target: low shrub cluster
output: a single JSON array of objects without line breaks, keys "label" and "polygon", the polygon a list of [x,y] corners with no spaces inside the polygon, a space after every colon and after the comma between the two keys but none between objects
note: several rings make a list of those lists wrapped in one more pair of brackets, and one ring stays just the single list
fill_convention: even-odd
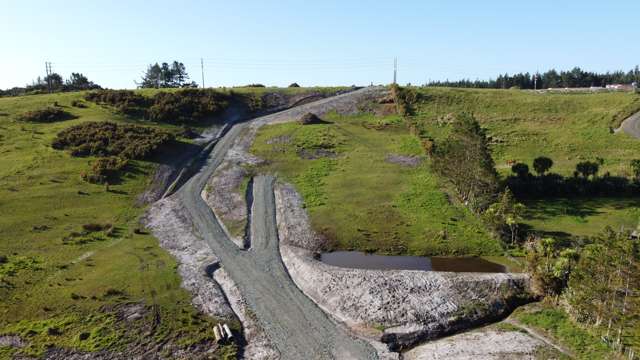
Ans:
[{"label": "low shrub cluster", "polygon": [[45,123],[49,123],[66,120],[73,119],[75,118],[75,116],[61,109],[54,106],[49,106],[44,108],[36,110],[30,111],[25,112],[18,116],[18,120],[23,121]]},{"label": "low shrub cluster", "polygon": [[118,181],[120,176],[121,171],[125,168],[129,160],[118,157],[112,156],[97,159],[92,165],[90,171],[81,173],[81,177],[87,182],[97,184],[113,183]]},{"label": "low shrub cluster", "polygon": [[177,92],[161,92],[155,95],[152,99],[153,104],[148,109],[146,113],[146,118],[153,121],[169,123],[182,124],[197,123],[220,113],[229,105],[230,95],[209,89],[185,89]]},{"label": "low shrub cluster", "polygon": [[149,98],[129,90],[102,90],[89,93],[85,96],[86,100],[101,104],[112,106],[119,112],[128,116],[143,117],[148,120],[165,123],[182,124],[192,124],[200,122],[220,113],[228,106],[233,94],[222,93],[211,89],[184,89],[176,92],[160,92]]},{"label": "low shrub cluster", "polygon": [[394,100],[398,114],[404,116],[409,116],[414,115],[415,111],[415,106],[419,99],[419,95],[413,88],[407,87],[401,87],[396,84],[391,84],[391,95]]},{"label": "low shrub cluster", "polygon": [[86,100],[99,104],[103,104],[113,106],[119,112],[129,116],[142,116],[146,113],[146,109],[150,104],[150,99],[134,92],[130,90],[100,90],[98,91],[90,92],[85,95]]},{"label": "low shrub cluster", "polygon": [[110,122],[87,122],[82,124],[71,127],[60,132],[53,141],[52,147],[59,150],[69,150],[73,156],[115,156],[125,159],[144,159],[151,155],[161,146],[173,140],[173,135],[165,131],[137,125],[120,125]]},{"label": "low shrub cluster", "polygon": [[118,182],[120,175],[127,165],[129,160],[147,158],[156,152],[161,147],[174,139],[173,135],[164,131],[137,125],[120,125],[110,122],[87,122],[82,124],[71,127],[60,132],[53,141],[52,147],[59,150],[69,150],[72,156],[97,156],[102,157],[93,162],[89,171],[80,174],[84,181],[99,184]]}]

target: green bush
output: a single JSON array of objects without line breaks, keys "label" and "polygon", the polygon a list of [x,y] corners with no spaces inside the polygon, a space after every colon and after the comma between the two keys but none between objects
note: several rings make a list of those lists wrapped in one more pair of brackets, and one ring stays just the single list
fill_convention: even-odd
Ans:
[{"label": "green bush", "polygon": [[[119,179],[121,171],[125,168],[128,162],[128,160],[117,157],[106,157],[97,159],[93,164],[90,171],[81,174],[82,178],[89,183],[100,184],[117,182]],[[97,230],[91,230],[87,228],[85,223],[84,229],[90,231],[102,231],[101,227]],[[88,224],[91,225],[98,225],[96,224]]]},{"label": "green bush", "polygon": [[125,159],[145,159],[157,151],[159,147],[173,140],[173,135],[165,131],[137,125],[120,125],[110,122],[87,122],[79,125],[73,126],[58,133],[52,144],[53,148],[60,150],[69,150],[73,156],[115,156]]},{"label": "green bush", "polygon": [[87,108],[87,106],[83,101],[79,100],[74,100],[71,102],[71,106],[79,108]]},{"label": "green bush", "polygon": [[229,105],[230,96],[226,94],[209,89],[204,90],[200,89],[185,89],[173,93],[165,92],[161,92],[152,97],[153,105],[149,107],[146,114],[146,118],[153,121],[180,124],[196,123],[209,118],[222,112]]},{"label": "green bush", "polygon": [[91,92],[85,95],[85,100],[101,104],[109,105],[115,107],[118,112],[131,116],[141,116],[145,115],[147,109],[150,104],[150,99],[134,92],[130,90],[100,90]]},{"label": "green bush", "polygon": [[18,120],[23,121],[45,123],[49,123],[66,120],[73,119],[75,118],[75,116],[63,110],[53,106],[49,106],[44,108],[36,110],[30,111],[25,112],[18,116]]},{"label": "green bush", "polygon": [[118,112],[129,116],[140,117],[153,121],[176,124],[192,124],[208,119],[220,113],[229,105],[232,95],[210,89],[185,89],[175,92],[160,92],[149,98],[129,90],[103,90],[91,92],[86,95],[84,99],[100,104],[112,105]]}]

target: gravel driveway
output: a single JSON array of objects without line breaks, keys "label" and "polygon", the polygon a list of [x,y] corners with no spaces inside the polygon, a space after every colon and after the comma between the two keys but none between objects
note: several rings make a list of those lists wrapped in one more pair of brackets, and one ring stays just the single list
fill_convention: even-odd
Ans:
[{"label": "gravel driveway", "polygon": [[367,343],[348,334],[343,328],[336,325],[307,297],[294,284],[283,264],[279,253],[272,177],[257,177],[254,182],[254,199],[251,220],[252,247],[248,251],[242,250],[230,240],[201,195],[207,181],[223,160],[226,153],[243,130],[249,126],[288,120],[310,111],[319,115],[360,101],[378,88],[366,88],[361,90],[315,102],[233,126],[215,146],[201,168],[174,196],[184,207],[193,222],[195,232],[205,240],[219,259],[223,267],[239,288],[249,307],[283,359],[377,359],[376,351]]},{"label": "gravel driveway", "polygon": [[640,112],[635,114],[624,120],[619,128],[615,130],[616,133],[622,131],[636,138],[640,138]]}]

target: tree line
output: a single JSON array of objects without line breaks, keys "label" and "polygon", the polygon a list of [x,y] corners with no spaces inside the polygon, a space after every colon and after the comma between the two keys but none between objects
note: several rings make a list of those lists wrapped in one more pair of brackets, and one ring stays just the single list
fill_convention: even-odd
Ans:
[{"label": "tree line", "polygon": [[136,83],[139,88],[196,88],[199,86],[194,81],[190,81],[185,65],[182,62],[174,61],[171,64],[164,62],[160,64],[157,63],[148,65],[147,69],[141,79],[141,81]]},{"label": "tree line", "polygon": [[506,73],[498,76],[494,79],[485,80],[475,79],[477,80],[464,79],[453,81],[432,81],[426,84],[429,86],[471,88],[481,88],[504,89],[514,88],[527,89],[534,89],[534,85],[537,89],[559,88],[602,87],[611,84],[630,84],[634,82],[640,83],[640,67],[636,66],[634,69],[627,71],[619,71],[600,73],[582,70],[581,68],[577,67],[567,71],[558,71],[554,69],[549,70],[543,73],[528,73],[530,72],[511,74]]},{"label": "tree line", "polygon": [[511,169],[514,174],[504,179],[505,186],[511,189],[518,198],[578,197],[583,196],[608,196],[635,195],[640,193],[640,159],[632,160],[629,164],[633,172],[633,177],[629,178],[622,176],[614,176],[608,173],[598,176],[601,167],[604,163],[604,159],[598,158],[592,161],[582,161],[577,163],[572,176],[564,176],[549,172],[553,165],[553,160],[543,156],[535,159],[532,164],[536,174],[531,173],[527,163],[515,163]]},{"label": "tree line", "polygon": [[562,305],[575,321],[588,326],[600,334],[606,343],[619,352],[623,352],[630,342],[628,336],[638,336],[634,333],[640,324],[640,254],[637,240],[633,239],[628,232],[617,232],[607,227],[602,233],[596,236],[571,242],[563,242],[553,238],[531,238],[526,245],[527,253],[527,268],[531,276],[532,287],[539,295]]},{"label": "tree line", "polygon": [[72,72],[70,76],[65,80],[59,73],[53,73],[43,77],[39,77],[30,84],[29,84],[24,87],[16,87],[5,90],[0,90],[0,96],[17,96],[33,94],[41,94],[51,92],[64,92],[102,89],[102,87],[87,78],[84,74]]}]

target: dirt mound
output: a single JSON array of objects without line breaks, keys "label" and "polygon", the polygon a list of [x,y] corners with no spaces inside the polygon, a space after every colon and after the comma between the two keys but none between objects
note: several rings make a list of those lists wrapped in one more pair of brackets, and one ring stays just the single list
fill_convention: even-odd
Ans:
[{"label": "dirt mound", "polygon": [[305,125],[316,124],[325,123],[323,120],[316,115],[312,113],[305,113],[298,121],[301,125]]}]

